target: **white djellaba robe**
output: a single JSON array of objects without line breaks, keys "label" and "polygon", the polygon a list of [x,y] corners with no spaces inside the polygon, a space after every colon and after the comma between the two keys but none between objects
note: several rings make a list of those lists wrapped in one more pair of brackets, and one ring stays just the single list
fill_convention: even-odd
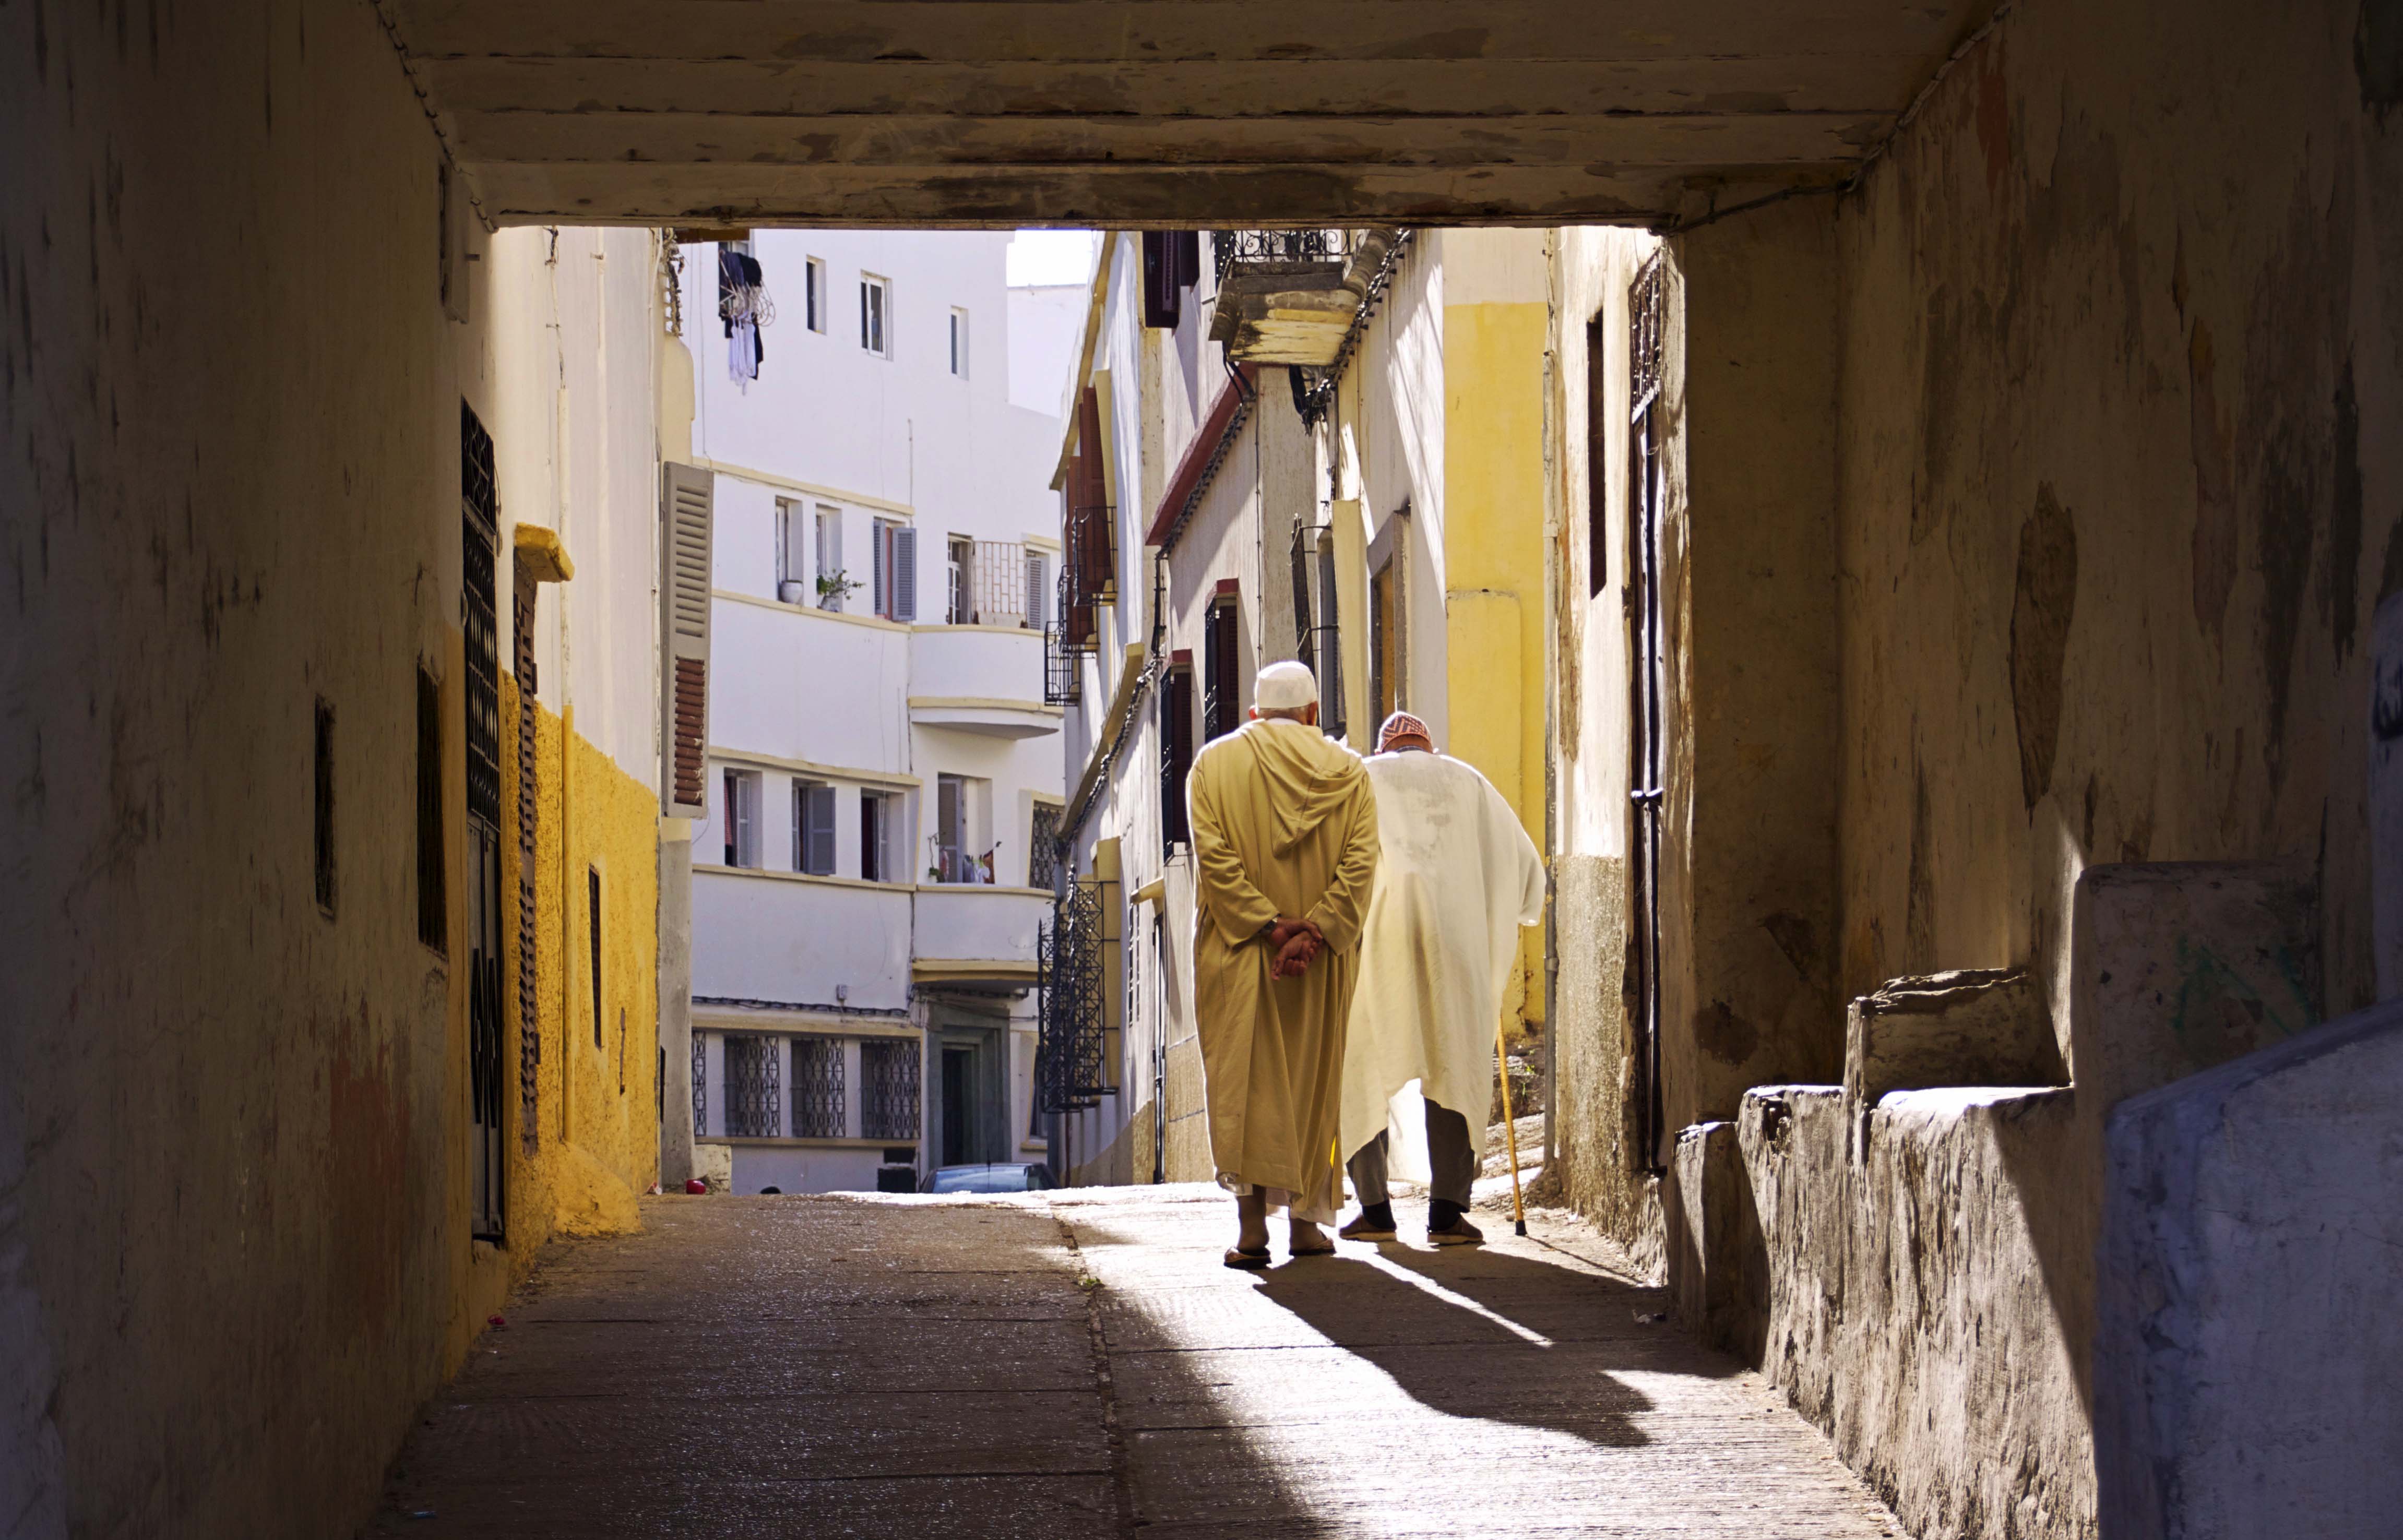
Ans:
[{"label": "white djellaba robe", "polygon": [[1365,762],[1375,795],[1381,853],[1359,950],[1358,976],[1347,1028],[1340,1145],[1345,1159],[1383,1130],[1391,1135],[1387,1162],[1395,1176],[1424,1182],[1429,1171],[1421,1096],[1465,1116],[1473,1148],[1480,1159],[1491,1103],[1497,1024],[1522,927],[1541,922],[1546,879],[1538,851],[1500,793],[1468,763],[1426,751],[1379,754]]}]

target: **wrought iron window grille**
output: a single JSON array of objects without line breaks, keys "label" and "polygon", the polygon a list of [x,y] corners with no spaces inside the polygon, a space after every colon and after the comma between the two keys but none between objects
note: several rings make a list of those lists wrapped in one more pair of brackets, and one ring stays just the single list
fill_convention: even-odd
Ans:
[{"label": "wrought iron window grille", "polygon": [[696,1033],[691,1037],[690,1062],[690,1097],[694,1134],[696,1138],[707,1137],[706,1055],[705,1040],[701,1034]]},{"label": "wrought iron window grille", "polygon": [[915,1141],[920,1135],[921,1045],[914,1039],[878,1038],[861,1040],[861,1111],[863,1138]]},{"label": "wrought iron window grille", "polygon": [[792,1133],[800,1138],[840,1138],[845,1134],[845,1087],[843,1040],[832,1037],[797,1036],[792,1039]]},{"label": "wrought iron window grille", "polygon": [[1056,884],[1059,864],[1057,848],[1063,810],[1055,805],[1037,802],[1033,807],[1028,886],[1039,889],[1052,889]]},{"label": "wrought iron window grille", "polygon": [[1106,1001],[1102,889],[1115,884],[1073,881],[1055,900],[1052,921],[1039,928],[1037,966],[1038,1017],[1037,1097],[1045,1113],[1068,1113],[1092,1108],[1110,1091],[1105,1059]]},{"label": "wrought iron window grille", "polygon": [[759,1034],[728,1033],[723,1038],[726,1134],[734,1137],[776,1137],[783,1134],[781,1094],[782,1039]]}]

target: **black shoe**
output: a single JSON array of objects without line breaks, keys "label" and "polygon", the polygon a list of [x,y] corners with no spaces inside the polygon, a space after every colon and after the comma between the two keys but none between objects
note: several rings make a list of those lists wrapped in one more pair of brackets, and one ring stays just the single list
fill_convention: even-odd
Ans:
[{"label": "black shoe", "polygon": [[1340,1229],[1339,1234],[1342,1239],[1375,1242],[1397,1240],[1397,1233],[1390,1201],[1363,1207],[1359,1215]]}]

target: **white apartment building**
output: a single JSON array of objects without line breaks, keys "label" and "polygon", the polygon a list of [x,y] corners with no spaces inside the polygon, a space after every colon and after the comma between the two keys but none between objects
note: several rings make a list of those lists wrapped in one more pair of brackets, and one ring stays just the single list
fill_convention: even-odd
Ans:
[{"label": "white apartment building", "polygon": [[691,929],[692,1108],[697,1167],[739,1193],[899,1188],[938,1164],[1043,1158],[1031,1117],[1037,932],[1051,908],[1050,854],[1062,800],[1061,711],[1044,703],[1043,632],[1056,583],[1061,513],[1050,485],[1062,436],[1053,369],[1043,399],[1011,398],[1009,354],[1017,344],[1063,359],[1082,312],[1007,283],[1007,232],[778,231],[728,245],[687,245],[683,315],[697,364],[692,459],[715,478],[708,820],[694,830]]}]

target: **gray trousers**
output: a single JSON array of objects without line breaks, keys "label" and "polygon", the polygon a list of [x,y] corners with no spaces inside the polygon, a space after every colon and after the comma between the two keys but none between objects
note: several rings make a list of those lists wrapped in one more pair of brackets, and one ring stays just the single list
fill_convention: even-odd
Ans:
[{"label": "gray trousers", "polygon": [[[1471,1148],[1467,1120],[1462,1114],[1428,1102],[1424,1103],[1431,1171],[1430,1196],[1465,1209],[1470,1206],[1471,1186],[1479,1172],[1479,1163]],[[1382,1131],[1349,1158],[1346,1168],[1358,1200],[1365,1208],[1388,1201],[1387,1163],[1388,1135]]]}]

